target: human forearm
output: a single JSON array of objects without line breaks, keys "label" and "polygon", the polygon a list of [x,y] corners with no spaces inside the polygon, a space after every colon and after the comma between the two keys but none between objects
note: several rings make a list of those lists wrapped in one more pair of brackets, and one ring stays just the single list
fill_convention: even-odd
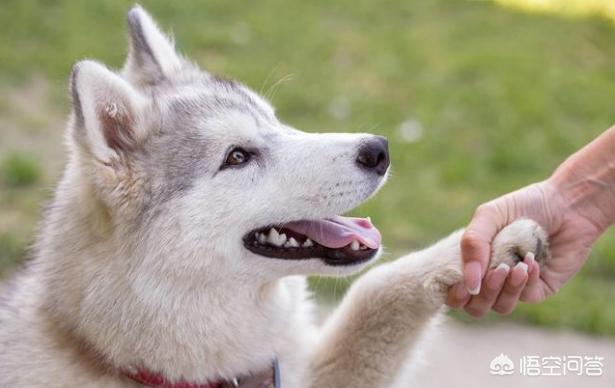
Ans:
[{"label": "human forearm", "polygon": [[604,232],[609,226],[615,222],[615,127],[613,127],[567,159],[554,173],[548,181],[552,184],[567,210],[573,211],[590,221],[599,229],[599,233]]}]

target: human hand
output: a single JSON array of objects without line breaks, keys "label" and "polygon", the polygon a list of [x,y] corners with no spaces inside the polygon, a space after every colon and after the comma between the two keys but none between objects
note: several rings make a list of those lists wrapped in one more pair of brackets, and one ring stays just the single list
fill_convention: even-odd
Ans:
[{"label": "human hand", "polygon": [[[449,292],[447,304],[453,307],[462,307],[472,316],[479,318],[491,309],[502,314],[507,314],[513,311],[519,300],[527,302],[539,302],[554,293],[582,267],[588,256],[592,245],[603,231],[602,227],[588,218],[582,207],[571,206],[567,197],[554,180],[550,179],[521,189],[484,204],[478,208],[461,241],[464,281],[452,287]],[[491,243],[496,234],[504,227],[519,218],[529,218],[540,224],[549,236],[550,249],[552,257],[542,268],[530,257],[510,270],[506,268],[492,269],[485,274],[491,254]]]}]

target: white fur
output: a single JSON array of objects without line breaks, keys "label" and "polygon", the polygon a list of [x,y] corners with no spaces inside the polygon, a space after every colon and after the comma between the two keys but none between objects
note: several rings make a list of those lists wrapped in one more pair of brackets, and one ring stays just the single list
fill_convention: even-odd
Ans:
[{"label": "white fur", "polygon": [[140,44],[147,44],[151,51],[147,54],[153,56],[147,60],[135,57],[137,49],[134,39],[131,42],[128,59],[121,73],[132,82],[141,86],[153,83],[162,76],[169,76],[181,69],[182,65],[182,59],[176,54],[173,41],[160,31],[155,22],[147,12],[137,5],[131,9],[128,15],[129,23],[134,23],[138,22],[144,42],[140,42]]}]

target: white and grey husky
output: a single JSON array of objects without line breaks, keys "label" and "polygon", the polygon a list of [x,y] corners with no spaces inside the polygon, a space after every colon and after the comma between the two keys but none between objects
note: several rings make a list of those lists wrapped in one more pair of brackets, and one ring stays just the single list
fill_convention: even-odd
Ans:
[{"label": "white and grey husky", "polygon": [[[339,216],[373,195],[385,182],[389,164],[387,140],[367,134],[307,134],[278,121],[271,105],[242,84],[213,76],[181,57],[145,11],[137,6],[128,12],[130,51],[124,68],[117,73],[89,59],[75,64],[71,75],[72,112],[66,135],[70,158],[38,237],[35,258],[4,289],[0,306],[0,387],[285,387],[389,387],[420,336],[443,305],[447,288],[460,280],[459,231],[427,249],[373,269],[358,279],[323,327],[317,327],[305,276],[313,274],[339,276],[357,272],[376,260],[381,250],[381,235],[369,220]],[[535,252],[540,260],[547,259],[546,237],[538,225],[523,219],[502,230],[494,242],[492,265],[515,263],[528,252]]]}]

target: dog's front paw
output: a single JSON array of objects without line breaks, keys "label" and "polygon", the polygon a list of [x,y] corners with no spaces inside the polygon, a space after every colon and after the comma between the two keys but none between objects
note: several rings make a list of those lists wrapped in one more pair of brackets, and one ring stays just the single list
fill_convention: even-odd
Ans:
[{"label": "dog's front paw", "polygon": [[529,255],[533,255],[538,264],[542,267],[550,257],[547,235],[540,225],[533,221],[528,219],[520,219],[502,229],[495,238],[492,244],[492,256],[490,266],[492,268],[504,263],[511,267],[522,261]]}]

